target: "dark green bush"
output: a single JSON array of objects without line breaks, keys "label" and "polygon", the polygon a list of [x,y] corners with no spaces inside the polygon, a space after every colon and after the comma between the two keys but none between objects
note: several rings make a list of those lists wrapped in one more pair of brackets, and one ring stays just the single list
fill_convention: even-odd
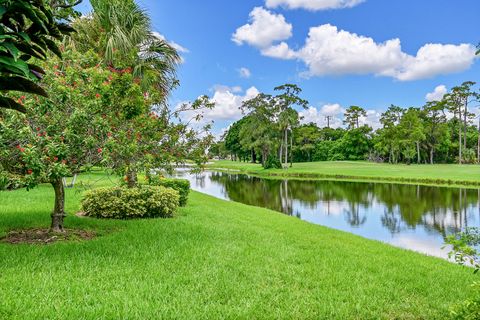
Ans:
[{"label": "dark green bush", "polygon": [[87,192],[82,202],[82,207],[84,212],[88,216],[99,218],[126,219],[137,218],[152,218],[157,217],[168,218],[174,215],[179,205],[179,194],[176,190],[159,186],[141,186],[143,187],[129,189],[124,187],[102,188]]},{"label": "dark green bush", "polygon": [[161,186],[174,189],[178,191],[180,196],[179,205],[183,207],[187,204],[189,192],[190,192],[190,181],[183,179],[174,179],[164,178],[158,175],[154,175],[149,177],[149,184],[155,186]]},{"label": "dark green bush", "polygon": [[264,168],[267,169],[281,169],[282,167],[282,165],[279,160],[276,156],[269,155],[267,158],[267,159],[264,164]]}]

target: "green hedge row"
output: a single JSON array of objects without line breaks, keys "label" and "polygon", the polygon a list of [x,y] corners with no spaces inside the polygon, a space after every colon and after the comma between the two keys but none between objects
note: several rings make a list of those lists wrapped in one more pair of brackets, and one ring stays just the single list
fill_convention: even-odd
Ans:
[{"label": "green hedge row", "polygon": [[157,186],[162,186],[167,188],[171,188],[179,192],[180,198],[179,205],[183,207],[187,204],[189,192],[190,192],[190,181],[183,179],[174,179],[164,178],[157,175],[149,177],[148,181],[150,185]]},{"label": "green hedge row", "polygon": [[171,188],[167,188],[159,186],[142,186],[138,188],[113,187],[111,188],[102,188],[90,191],[86,193],[82,202],[82,206],[83,210],[87,216],[99,218],[127,219],[138,218],[150,218],[159,217],[166,218],[173,217],[179,205],[179,201],[180,197],[178,191]]}]

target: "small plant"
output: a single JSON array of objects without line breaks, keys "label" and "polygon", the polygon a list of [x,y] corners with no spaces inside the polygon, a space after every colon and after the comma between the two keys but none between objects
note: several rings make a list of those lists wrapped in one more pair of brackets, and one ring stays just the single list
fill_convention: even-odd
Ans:
[{"label": "small plant", "polygon": [[[452,235],[447,237],[446,244],[452,245],[452,250],[449,254],[449,258],[453,257],[458,264],[463,265],[467,265],[473,267],[474,273],[478,273],[480,269],[480,254],[478,250],[480,242],[480,228],[468,228],[466,231]],[[480,319],[480,282],[474,282],[472,285],[474,292],[473,296],[465,301],[454,306],[451,310],[451,315],[452,319],[458,319],[469,320]]]},{"label": "small plant", "polygon": [[162,186],[167,188],[171,188],[179,192],[180,199],[179,200],[179,205],[182,207],[186,205],[188,200],[188,196],[190,191],[190,181],[183,179],[171,179],[162,177],[158,175],[148,176],[148,181],[150,185],[157,186]]},{"label": "small plant", "polygon": [[453,257],[458,264],[463,265],[467,264],[474,268],[474,273],[477,273],[480,269],[480,253],[478,250],[480,243],[480,228],[469,228],[463,232],[448,236],[445,243],[452,246],[452,250],[449,254],[449,258]]},{"label": "small plant", "polygon": [[138,188],[115,187],[111,188],[102,188],[87,192],[82,202],[82,207],[86,216],[101,218],[121,219],[144,218],[152,218],[159,217],[166,218],[173,217],[176,212],[179,205],[179,195],[178,191],[172,189],[159,186],[143,186]]}]

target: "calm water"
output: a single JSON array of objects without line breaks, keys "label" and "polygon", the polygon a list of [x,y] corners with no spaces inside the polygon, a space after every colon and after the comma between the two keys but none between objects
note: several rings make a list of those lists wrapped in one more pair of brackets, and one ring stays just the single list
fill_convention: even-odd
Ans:
[{"label": "calm water", "polygon": [[219,198],[272,209],[314,223],[349,232],[368,238],[383,241],[393,245],[445,258],[449,249],[441,250],[446,235],[459,231],[467,227],[480,226],[480,189],[465,189],[393,184],[332,181],[306,181],[262,179],[245,175],[216,172],[206,172],[199,174],[191,174],[186,171],[179,171],[178,175],[189,180],[193,189]]}]

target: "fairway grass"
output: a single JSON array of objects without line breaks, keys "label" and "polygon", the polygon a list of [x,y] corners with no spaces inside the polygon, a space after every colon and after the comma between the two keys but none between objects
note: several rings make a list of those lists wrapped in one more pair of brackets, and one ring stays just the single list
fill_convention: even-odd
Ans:
[{"label": "fairway grass", "polygon": [[384,164],[360,161],[317,162],[303,163],[294,163],[292,168],[284,169],[263,169],[260,164],[256,164],[241,162],[234,162],[226,160],[216,161],[208,165],[209,169],[234,170],[244,173],[267,177],[303,178],[312,179],[332,179],[356,181],[376,181],[402,183],[410,183],[430,185],[444,185],[453,186],[472,187],[476,188],[480,187],[480,165],[464,165],[448,164],[426,165]]},{"label": "fairway grass", "polygon": [[[213,198],[193,191],[188,205],[173,219],[136,220],[128,221],[97,220],[72,216],[67,217],[67,227],[93,230],[100,234],[95,240],[47,245],[13,245],[0,243],[0,319],[214,319],[221,318],[234,319],[439,319],[447,317],[449,306],[466,298],[469,293],[468,287],[476,278],[470,270],[440,259],[429,257],[342,232],[311,224],[268,210]],[[0,192],[0,235],[12,229],[48,226],[54,190],[45,185],[31,191]],[[67,211],[71,214],[79,210],[80,189],[68,189],[67,194]],[[83,181],[95,181],[103,177],[100,173],[82,177]],[[112,183],[106,179],[97,181],[96,186]]]}]

